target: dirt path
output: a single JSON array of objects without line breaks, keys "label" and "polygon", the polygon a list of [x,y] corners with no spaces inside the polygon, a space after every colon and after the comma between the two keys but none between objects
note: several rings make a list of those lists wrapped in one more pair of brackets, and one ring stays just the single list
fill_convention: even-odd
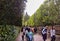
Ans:
[{"label": "dirt path", "polygon": [[[34,41],[43,41],[42,38],[42,36],[38,34],[35,34],[34,37]],[[22,41],[22,37],[21,39],[22,33],[20,33],[17,38],[16,41]],[[47,41],[50,41],[50,39],[47,39]],[[26,39],[23,40],[26,41]]]}]

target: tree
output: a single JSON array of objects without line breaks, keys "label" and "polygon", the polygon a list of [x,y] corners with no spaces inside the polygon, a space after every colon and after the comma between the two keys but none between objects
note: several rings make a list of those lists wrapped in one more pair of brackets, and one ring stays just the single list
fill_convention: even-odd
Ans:
[{"label": "tree", "polygon": [[[23,14],[22,13],[24,12],[26,0],[0,0],[0,41],[15,41],[16,38],[18,33],[17,27],[15,27],[15,25],[18,26],[22,26],[22,16]],[[16,32],[17,32],[17,33],[16,34]]]},{"label": "tree", "polygon": [[27,14],[27,11],[25,15],[23,15],[23,17],[22,24],[24,25],[28,25],[27,24],[26,20],[27,22],[30,16]]},{"label": "tree", "polygon": [[15,25],[19,26],[17,25],[21,26],[22,24],[22,14],[23,16],[22,12],[23,13],[25,8],[25,4],[26,0],[0,0],[0,24],[6,24],[11,25]]},{"label": "tree", "polygon": [[60,2],[59,4],[60,0],[46,0],[39,8],[35,13],[33,16],[30,16],[34,18],[32,19],[30,18],[31,21],[34,20],[34,24],[38,26],[39,25],[51,25],[60,24],[59,21],[60,23],[60,8],[59,10],[60,6]]}]

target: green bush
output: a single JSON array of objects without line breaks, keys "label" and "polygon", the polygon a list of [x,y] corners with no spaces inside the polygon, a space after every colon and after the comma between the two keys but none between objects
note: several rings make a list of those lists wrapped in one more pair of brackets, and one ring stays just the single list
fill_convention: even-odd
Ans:
[{"label": "green bush", "polygon": [[19,30],[14,26],[12,25],[0,25],[0,41],[15,41],[17,35]]}]

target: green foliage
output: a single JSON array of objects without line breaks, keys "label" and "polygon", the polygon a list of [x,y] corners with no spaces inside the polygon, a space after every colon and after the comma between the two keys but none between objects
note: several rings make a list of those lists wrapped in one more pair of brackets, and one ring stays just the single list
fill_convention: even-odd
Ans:
[{"label": "green foliage", "polygon": [[31,17],[30,18],[27,22],[28,25],[33,26],[34,24],[34,19],[35,18]]},{"label": "green foliage", "polygon": [[23,15],[22,21],[22,25],[27,25],[27,24],[26,20],[27,22],[30,16],[26,13],[27,14]]},{"label": "green foliage", "polygon": [[[34,15],[30,16],[33,17],[29,19],[29,21],[27,23],[29,23],[29,25],[34,24],[34,25],[32,25],[33,27],[34,25],[38,26],[38,25],[55,25],[55,24],[60,24],[60,18],[59,18],[60,17],[60,9],[59,9],[60,8],[60,3],[59,2],[60,2],[60,0],[57,1],[57,0],[54,1],[54,0],[50,0],[49,1],[47,0],[39,7],[39,9],[36,11]],[[34,18],[32,19],[32,18]],[[32,21],[32,22],[31,22]]]},{"label": "green foliage", "polygon": [[[3,24],[13,25],[22,26],[22,16],[23,14],[22,13],[24,12],[26,0],[0,0],[0,24],[4,25]],[[24,4],[24,2],[25,2],[25,3]]]},{"label": "green foliage", "polygon": [[0,41],[15,41],[16,38],[18,34],[19,30],[19,28],[18,30],[15,26],[11,25],[0,25]]},{"label": "green foliage", "polygon": [[21,26],[22,26],[22,14],[23,16],[22,12],[23,14],[25,7],[26,4],[24,4],[28,1],[24,0],[0,0],[0,41],[15,41],[17,35],[19,30],[14,26],[12,25]]}]

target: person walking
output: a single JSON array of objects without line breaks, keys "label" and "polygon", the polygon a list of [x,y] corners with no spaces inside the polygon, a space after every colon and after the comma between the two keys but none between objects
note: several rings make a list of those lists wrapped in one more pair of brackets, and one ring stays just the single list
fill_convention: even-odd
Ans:
[{"label": "person walking", "polygon": [[51,41],[55,41],[56,37],[55,33],[55,29],[52,25],[52,29],[50,30],[51,40]]},{"label": "person walking", "polygon": [[42,26],[41,31],[42,37],[43,35],[42,30],[43,32],[43,28]]},{"label": "person walking", "polygon": [[34,28],[34,33],[37,33],[37,27]]},{"label": "person walking", "polygon": [[28,31],[28,41],[33,41],[33,33],[31,29]]},{"label": "person walking", "polygon": [[26,26],[25,31],[26,41],[28,41],[28,32],[30,29],[29,30],[28,26]]},{"label": "person walking", "polygon": [[47,37],[47,28],[45,26],[42,31],[43,40],[46,41]]},{"label": "person walking", "polygon": [[25,30],[22,26],[21,33],[22,31],[22,41],[24,41]]}]

